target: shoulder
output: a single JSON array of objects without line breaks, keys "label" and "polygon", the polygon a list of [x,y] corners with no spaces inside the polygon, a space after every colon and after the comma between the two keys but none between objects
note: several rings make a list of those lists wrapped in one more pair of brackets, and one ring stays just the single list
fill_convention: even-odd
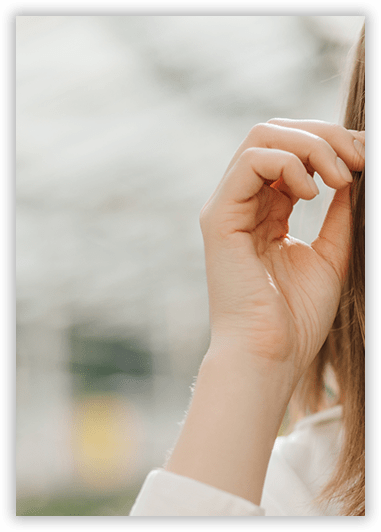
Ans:
[{"label": "shoulder", "polygon": [[330,478],[341,448],[342,430],[342,406],[336,406],[304,418],[296,424],[293,431],[289,435],[278,437],[275,443],[269,464],[263,494],[261,507],[266,508],[266,515],[321,515],[318,510],[313,504],[313,499],[324,485]]}]

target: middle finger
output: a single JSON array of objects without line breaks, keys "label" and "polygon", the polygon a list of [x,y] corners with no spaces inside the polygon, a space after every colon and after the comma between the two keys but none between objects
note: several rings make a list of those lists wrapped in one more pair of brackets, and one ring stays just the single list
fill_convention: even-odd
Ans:
[{"label": "middle finger", "polygon": [[[338,189],[345,187],[352,181],[352,175],[347,165],[356,170],[362,167],[364,162],[357,151],[353,142],[355,138],[349,131],[335,125],[322,122],[319,126],[319,134],[332,139],[333,130],[344,130],[340,140],[335,147],[345,159],[345,164],[325,138],[305,130],[297,129],[295,125],[290,127],[266,123],[255,126],[236,152],[227,170],[231,168],[242,152],[249,147],[261,147],[279,149],[293,153],[298,156],[308,170],[316,171],[327,185],[333,188]],[[304,127],[311,127],[305,124]],[[297,120],[293,124],[298,124]]]}]

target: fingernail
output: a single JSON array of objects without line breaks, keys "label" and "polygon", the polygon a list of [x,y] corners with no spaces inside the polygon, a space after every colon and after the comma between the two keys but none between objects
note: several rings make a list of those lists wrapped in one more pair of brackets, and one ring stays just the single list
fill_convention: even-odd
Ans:
[{"label": "fingernail", "polygon": [[355,139],[354,142],[354,146],[356,150],[363,159],[365,159],[365,147],[359,140]]},{"label": "fingernail", "polygon": [[314,194],[314,195],[318,195],[319,194],[319,190],[315,182],[312,177],[308,174],[307,173],[307,178],[310,188]]},{"label": "fingernail", "polygon": [[348,168],[344,162],[341,158],[337,157],[336,164],[342,178],[348,183],[352,183],[353,179],[352,175]]}]

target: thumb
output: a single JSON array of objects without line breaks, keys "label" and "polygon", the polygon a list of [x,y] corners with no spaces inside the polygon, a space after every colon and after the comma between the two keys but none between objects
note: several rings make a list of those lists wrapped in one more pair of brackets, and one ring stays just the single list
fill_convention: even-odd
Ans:
[{"label": "thumb", "polygon": [[348,186],[343,189],[337,190],[331,203],[321,229],[319,235],[311,245],[314,250],[334,268],[341,282],[343,282],[347,272],[350,253],[351,237],[351,224],[352,222],[350,192],[351,186]]}]

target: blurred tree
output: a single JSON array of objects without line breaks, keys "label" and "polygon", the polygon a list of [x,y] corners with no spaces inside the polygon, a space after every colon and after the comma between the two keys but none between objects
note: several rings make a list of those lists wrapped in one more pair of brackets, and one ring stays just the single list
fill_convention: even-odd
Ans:
[{"label": "blurred tree", "polygon": [[87,336],[80,332],[80,327],[72,327],[70,334],[71,358],[70,371],[79,377],[77,381],[79,385],[77,392],[81,392],[85,391],[90,393],[101,388],[105,377],[115,374],[127,374],[136,377],[149,377],[152,373],[152,356],[147,350],[143,348],[137,339],[125,339],[101,337]]}]

